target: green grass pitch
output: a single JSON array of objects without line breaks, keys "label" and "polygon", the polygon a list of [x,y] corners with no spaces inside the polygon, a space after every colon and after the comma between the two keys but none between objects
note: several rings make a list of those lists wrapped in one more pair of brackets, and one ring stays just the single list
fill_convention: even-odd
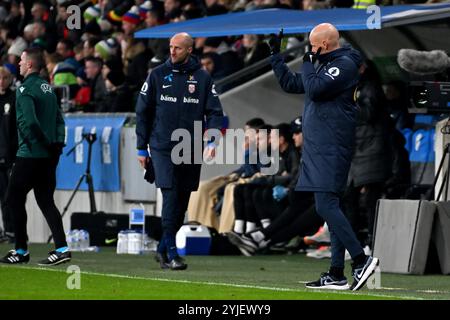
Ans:
[{"label": "green grass pitch", "polygon": [[[450,280],[444,275],[430,275],[418,276],[380,273],[379,288],[373,289],[364,288],[357,292],[322,291],[306,289],[304,283],[317,278],[320,273],[327,270],[329,260],[317,260],[306,257],[302,254],[290,255],[279,254],[250,257],[238,256],[186,256],[189,267],[184,271],[161,270],[151,255],[134,256],[130,255],[117,255],[114,248],[102,248],[98,253],[73,253],[72,262],[60,266],[44,268],[37,266],[37,261],[46,257],[47,252],[53,248],[49,245],[35,244],[30,246],[31,260],[29,264],[18,266],[0,265],[0,299],[62,299],[66,300],[105,299],[218,300],[331,300],[339,299],[352,300],[395,299],[450,299]],[[78,266],[80,271],[80,289],[69,289],[67,283],[76,284],[73,277],[74,273],[67,273],[68,266]],[[3,243],[0,247],[0,255],[4,254],[12,247]],[[346,268],[346,276],[350,278],[350,264]]]}]

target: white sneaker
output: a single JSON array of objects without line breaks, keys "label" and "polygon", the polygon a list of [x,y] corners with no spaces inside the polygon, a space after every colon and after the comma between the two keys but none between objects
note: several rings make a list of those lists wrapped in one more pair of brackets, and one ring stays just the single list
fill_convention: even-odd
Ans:
[{"label": "white sneaker", "polygon": [[319,259],[327,258],[331,258],[331,246],[322,246],[317,249],[317,250],[310,252],[309,252],[305,255],[308,257]]},{"label": "white sneaker", "polygon": [[325,223],[314,235],[310,236],[305,236],[304,238],[304,242],[306,245],[323,244],[327,244],[331,243],[330,236],[330,235],[327,224]]}]

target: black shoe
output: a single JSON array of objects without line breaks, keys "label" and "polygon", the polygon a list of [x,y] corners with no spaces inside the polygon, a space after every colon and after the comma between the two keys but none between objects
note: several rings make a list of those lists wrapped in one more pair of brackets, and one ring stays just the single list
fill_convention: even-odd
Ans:
[{"label": "black shoe", "polygon": [[187,265],[181,257],[178,256],[174,258],[168,263],[168,267],[172,270],[185,270],[187,267]]},{"label": "black shoe", "polygon": [[306,288],[317,289],[342,290],[346,290],[350,289],[350,287],[347,281],[346,277],[338,278],[331,275],[330,273],[326,272],[327,273],[322,273],[320,277],[317,281],[310,282],[306,284]]},{"label": "black shoe", "polygon": [[30,256],[28,252],[27,253],[23,255],[19,254],[14,250],[10,250],[6,256],[5,256],[1,259],[0,260],[1,263],[11,264],[15,264],[28,263],[30,259]]},{"label": "black shoe", "polygon": [[369,277],[374,273],[376,268],[379,263],[379,259],[374,257],[368,256],[367,255],[365,263],[363,265],[357,266],[352,265],[352,274],[354,281],[351,287],[351,290],[355,291],[361,289],[359,288],[363,287]]},{"label": "black shoe", "polygon": [[167,256],[164,252],[164,254],[157,252],[154,257],[155,261],[159,263],[162,270],[163,269],[168,269],[169,267],[169,261]]},{"label": "black shoe", "polygon": [[67,262],[71,260],[71,252],[67,250],[67,251],[60,253],[62,252],[53,251],[49,252],[49,256],[45,259],[40,261],[37,265],[44,266],[52,266]]},{"label": "black shoe", "polygon": [[250,237],[252,236],[241,235],[235,232],[232,231],[227,234],[229,241],[239,249],[243,255],[248,256],[254,256],[259,247],[257,243]]}]

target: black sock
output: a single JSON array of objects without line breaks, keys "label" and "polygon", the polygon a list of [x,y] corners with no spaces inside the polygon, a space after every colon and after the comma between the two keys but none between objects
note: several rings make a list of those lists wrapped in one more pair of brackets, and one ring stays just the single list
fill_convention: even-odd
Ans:
[{"label": "black sock", "polygon": [[330,267],[329,271],[330,275],[334,277],[339,279],[344,277],[344,268],[336,267]]},{"label": "black sock", "polygon": [[363,253],[355,257],[353,261],[354,261],[353,265],[356,266],[360,266],[364,264],[366,260],[366,255]]}]

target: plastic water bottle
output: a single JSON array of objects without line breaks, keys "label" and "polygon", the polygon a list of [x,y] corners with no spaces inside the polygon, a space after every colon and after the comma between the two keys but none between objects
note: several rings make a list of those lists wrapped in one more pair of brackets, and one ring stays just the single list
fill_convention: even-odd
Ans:
[{"label": "plastic water bottle", "polygon": [[135,231],[134,231],[128,234],[128,253],[131,254],[141,254],[143,250],[143,240],[142,233],[139,233]]},{"label": "plastic water bottle", "polygon": [[88,246],[86,233],[88,233],[84,230],[82,229],[78,231],[79,243],[79,251],[84,251]]},{"label": "plastic water bottle", "polygon": [[120,231],[118,235],[117,249],[116,250],[117,254],[127,254],[128,252],[128,232],[126,231]]},{"label": "plastic water bottle", "polygon": [[79,231],[78,229],[74,229],[73,231],[72,229],[72,242],[71,240],[72,246],[71,251],[79,251],[80,249],[80,244]]},{"label": "plastic water bottle", "polygon": [[69,230],[66,234],[66,241],[68,246],[70,250],[73,250],[74,241],[73,236],[73,230]]}]

